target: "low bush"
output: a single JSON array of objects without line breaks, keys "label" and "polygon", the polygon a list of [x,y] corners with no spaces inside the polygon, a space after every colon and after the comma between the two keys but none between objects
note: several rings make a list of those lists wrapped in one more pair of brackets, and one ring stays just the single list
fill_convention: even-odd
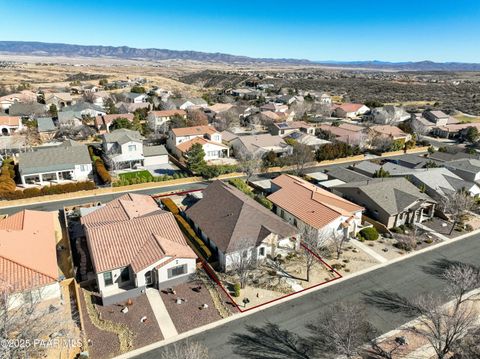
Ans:
[{"label": "low bush", "polygon": [[217,177],[224,174],[232,173],[238,171],[238,166],[234,165],[207,165],[201,169],[200,174],[203,178],[209,179]]},{"label": "low bush", "polygon": [[24,190],[17,190],[6,192],[0,192],[0,200],[12,200],[19,199],[28,198],[46,195],[62,194],[67,193],[75,192],[85,190],[91,190],[95,189],[95,184],[90,181],[85,182],[79,182],[62,184],[46,186],[41,188],[28,188]]},{"label": "low bush", "polygon": [[377,230],[373,227],[367,227],[369,228],[365,228],[360,231],[359,234],[364,240],[370,241],[374,241],[378,239],[379,238],[379,234]]},{"label": "low bush", "polygon": [[212,253],[208,247],[205,244],[197,235],[193,229],[188,223],[180,214],[174,215],[176,219],[179,224],[182,231],[192,241],[195,246],[203,255],[207,261],[212,257]]},{"label": "low bush", "polygon": [[243,180],[239,178],[233,178],[228,181],[232,186],[233,186],[251,197],[255,196],[254,195],[251,189],[244,180]]},{"label": "low bush", "polygon": [[234,290],[233,295],[235,297],[239,297],[240,295],[241,286],[238,282],[234,284],[233,289]]},{"label": "low bush", "polygon": [[261,204],[265,207],[270,210],[272,210],[273,206],[273,203],[264,196],[262,195],[257,195],[259,196],[255,196],[255,200]]}]

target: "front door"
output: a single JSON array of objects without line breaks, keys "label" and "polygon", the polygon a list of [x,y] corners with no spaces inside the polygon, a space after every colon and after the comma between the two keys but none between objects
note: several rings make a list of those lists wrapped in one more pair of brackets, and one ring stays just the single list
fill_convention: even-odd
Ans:
[{"label": "front door", "polygon": [[154,275],[153,270],[152,270],[145,272],[145,284],[147,287],[151,287],[154,286]]}]

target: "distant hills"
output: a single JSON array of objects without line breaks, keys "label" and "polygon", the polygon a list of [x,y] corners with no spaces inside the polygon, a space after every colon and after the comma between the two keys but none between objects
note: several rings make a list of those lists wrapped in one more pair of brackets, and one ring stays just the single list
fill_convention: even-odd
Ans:
[{"label": "distant hills", "polygon": [[147,49],[134,48],[125,46],[118,47],[110,46],[78,45],[55,43],[11,41],[0,41],[0,53],[5,53],[21,55],[55,56],[78,57],[97,57],[146,60],[189,60],[193,61],[227,63],[231,64],[266,63],[305,65],[319,65],[337,68],[349,68],[407,71],[480,71],[480,63],[471,63],[451,62],[439,63],[430,61],[412,62],[355,61],[346,62],[338,61],[313,61],[302,59],[278,58],[256,58],[220,53],[212,53],[193,51],[183,51],[151,48]]}]

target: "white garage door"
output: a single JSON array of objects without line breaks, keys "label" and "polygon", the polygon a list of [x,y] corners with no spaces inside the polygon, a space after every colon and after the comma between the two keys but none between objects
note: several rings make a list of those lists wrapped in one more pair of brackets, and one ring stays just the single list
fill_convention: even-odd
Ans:
[{"label": "white garage door", "polygon": [[158,156],[153,156],[145,157],[144,162],[144,166],[153,166],[157,165],[168,164],[168,155],[160,155]]}]

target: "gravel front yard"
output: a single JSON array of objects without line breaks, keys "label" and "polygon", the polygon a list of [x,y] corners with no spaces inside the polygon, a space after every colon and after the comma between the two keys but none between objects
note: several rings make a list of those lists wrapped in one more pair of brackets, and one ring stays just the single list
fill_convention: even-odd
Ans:
[{"label": "gravel front yard", "polygon": [[[118,304],[107,306],[94,305],[103,320],[118,323],[125,324],[133,334],[133,347],[128,350],[136,349],[163,339],[161,332],[151,307],[146,296],[144,295],[133,299],[133,305],[129,306],[129,311],[125,315],[120,310],[124,307]],[[94,325],[87,312],[85,300],[83,293],[81,293],[82,311],[82,318],[84,319],[86,336],[89,340],[89,349],[90,357],[94,359],[102,359],[111,358],[120,354],[119,340],[116,333],[103,330]],[[144,315],[148,319],[142,324],[140,320]]]},{"label": "gravel front yard", "polygon": [[[178,332],[181,333],[216,321],[222,319],[213,302],[212,297],[202,281],[196,280],[191,282],[178,285],[173,288],[176,294],[170,294],[166,291],[160,291],[160,294],[170,316]],[[176,303],[177,298],[183,299],[180,305]],[[205,304],[209,307],[205,309],[200,308]],[[196,291],[197,286],[201,289]]]}]

